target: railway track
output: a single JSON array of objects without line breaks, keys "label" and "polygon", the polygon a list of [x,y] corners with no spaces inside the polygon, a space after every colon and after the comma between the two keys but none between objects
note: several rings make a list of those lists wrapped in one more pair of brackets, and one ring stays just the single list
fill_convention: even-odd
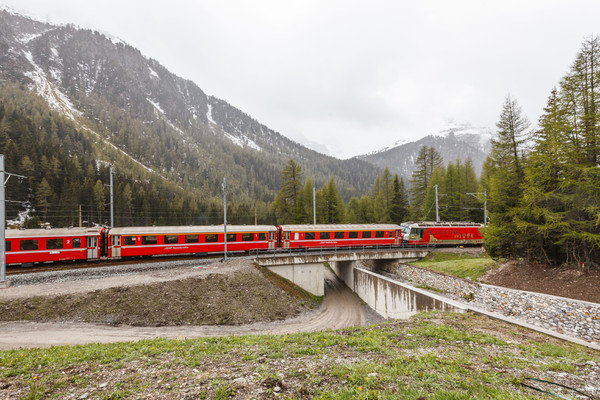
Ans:
[{"label": "railway track", "polygon": [[[195,260],[218,260],[223,258],[223,255],[218,253],[204,255],[159,256],[153,256],[131,259],[103,260],[75,262],[53,263],[35,264],[31,266],[17,266],[11,265],[7,266],[6,272],[8,276],[31,274],[44,272],[61,271],[106,267],[112,267],[122,265],[133,265],[142,263],[147,264],[163,262]],[[433,248],[430,246],[422,245],[400,246],[395,245],[389,246],[369,246],[334,248],[306,249],[278,249],[270,251],[251,252],[249,253],[228,253],[227,258],[250,256],[254,257],[319,254],[336,254],[352,252],[359,252],[395,249],[414,249]]]},{"label": "railway track", "polygon": [[44,272],[61,271],[106,267],[110,267],[122,265],[133,265],[141,263],[153,263],[175,261],[182,261],[195,259],[202,260],[213,260],[223,258],[220,256],[213,256],[194,256],[172,257],[156,257],[131,260],[104,260],[88,262],[74,263],[65,263],[39,264],[27,267],[21,266],[8,266],[6,270],[7,276],[14,275],[12,276],[19,275],[32,274]]}]

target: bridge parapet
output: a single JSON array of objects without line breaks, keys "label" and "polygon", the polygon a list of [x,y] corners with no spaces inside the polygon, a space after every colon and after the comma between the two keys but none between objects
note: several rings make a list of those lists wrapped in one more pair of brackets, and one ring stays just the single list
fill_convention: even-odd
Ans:
[{"label": "bridge parapet", "polygon": [[[346,275],[353,269],[356,261],[363,260],[411,260],[423,258],[429,253],[429,249],[409,248],[386,248],[384,249],[367,249],[363,250],[349,249],[313,252],[289,253],[257,257],[254,259],[258,264],[287,279],[302,288],[315,295],[320,296],[324,295],[324,275],[322,269],[325,262],[329,262],[338,275],[345,275],[339,270],[342,265]],[[346,282],[349,287],[353,288],[353,282]]]},{"label": "bridge parapet", "polygon": [[429,253],[430,249],[410,248],[388,248],[386,249],[362,250],[338,250],[314,252],[300,252],[284,253],[273,255],[256,257],[256,262],[262,266],[289,265],[314,263],[337,262],[367,260],[410,260],[423,258]]}]

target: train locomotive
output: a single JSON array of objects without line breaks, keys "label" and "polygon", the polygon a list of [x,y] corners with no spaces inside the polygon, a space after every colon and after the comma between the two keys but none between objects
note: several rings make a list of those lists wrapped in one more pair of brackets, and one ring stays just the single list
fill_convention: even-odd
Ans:
[{"label": "train locomotive", "polygon": [[6,265],[29,265],[35,263],[104,260],[190,254],[199,255],[223,253],[227,242],[227,252],[235,253],[285,250],[290,251],[341,248],[362,248],[434,245],[467,245],[482,244],[481,224],[465,223],[422,223],[386,224],[291,225],[272,226],[268,225],[228,225],[226,234],[223,226],[196,226],[130,227],[108,228],[104,227],[6,230]]},{"label": "train locomotive", "polygon": [[483,245],[484,241],[482,231],[484,224],[468,222],[409,222],[401,224],[402,235],[401,240],[404,245],[413,246],[433,246],[437,247],[450,246],[464,246]]}]

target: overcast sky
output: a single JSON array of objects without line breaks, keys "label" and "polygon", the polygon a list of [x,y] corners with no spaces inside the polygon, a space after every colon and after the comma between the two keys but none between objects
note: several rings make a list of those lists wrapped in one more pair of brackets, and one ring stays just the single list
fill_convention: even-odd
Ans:
[{"label": "overcast sky", "polygon": [[507,93],[520,103],[526,116],[534,123],[538,120],[551,90],[567,72],[584,39],[600,32],[600,1],[596,0],[452,0],[380,0],[360,1],[338,0],[174,0],[166,1],[144,0],[0,0],[3,4],[47,22],[71,23],[115,36],[137,48],[146,56],[157,60],[175,74],[193,81],[208,94],[225,100],[276,131],[317,150],[344,158],[378,149],[399,140],[415,140],[443,129],[450,120],[494,128]]}]

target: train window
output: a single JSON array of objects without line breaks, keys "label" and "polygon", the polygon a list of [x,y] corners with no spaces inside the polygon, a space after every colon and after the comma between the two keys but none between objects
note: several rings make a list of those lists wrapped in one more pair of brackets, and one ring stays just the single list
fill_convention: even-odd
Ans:
[{"label": "train window", "polygon": [[267,234],[265,233],[259,233],[258,236],[258,240],[261,241],[265,241],[267,238]]},{"label": "train window", "polygon": [[242,241],[253,241],[254,239],[254,234],[252,233],[243,233],[242,236]]},{"label": "train window", "polygon": [[319,237],[321,239],[330,239],[331,235],[330,232],[320,232]]},{"label": "train window", "polygon": [[227,234],[227,241],[229,242],[233,242],[237,241],[237,234],[233,233],[229,233],[231,234]]},{"label": "train window", "polygon": [[389,237],[391,238],[396,236],[394,236],[394,231],[390,231],[389,234],[388,238]]},{"label": "train window", "polygon": [[305,240],[314,240],[316,236],[315,237],[315,232],[305,232]]},{"label": "train window", "polygon": [[81,238],[73,238],[72,241],[72,248],[81,248]]},{"label": "train window", "polygon": [[21,240],[20,243],[20,250],[24,251],[31,250],[38,250],[38,240]]},{"label": "train window", "polygon": [[358,237],[358,232],[354,231],[353,232],[349,232],[348,237],[351,239],[359,238]]},{"label": "train window", "polygon": [[145,236],[141,236],[141,244],[144,245],[156,245],[157,243],[157,236],[155,235],[143,235]]},{"label": "train window", "polygon": [[218,234],[206,234],[205,237],[205,242],[209,243],[218,242]]},{"label": "train window", "polygon": [[64,242],[62,238],[58,239],[47,239],[46,243],[46,247],[48,250],[61,249],[64,247]]},{"label": "train window", "polygon": [[199,241],[199,235],[197,234],[188,234],[190,235],[185,235],[185,243],[198,243]]},{"label": "train window", "polygon": [[378,238],[383,238],[384,236],[384,231],[376,231],[375,233],[375,237]]},{"label": "train window", "polygon": [[337,239],[344,239],[344,232],[335,232],[334,234],[334,238]]},{"label": "train window", "polygon": [[363,231],[362,234],[362,238],[371,238],[372,236],[372,232],[370,231]]},{"label": "train window", "polygon": [[177,235],[165,235],[164,238],[164,244],[178,244],[179,242],[179,236]]},{"label": "train window", "polygon": [[10,250],[11,252],[11,243],[13,243],[9,240],[6,240],[5,243],[5,251],[9,252]]},{"label": "train window", "polygon": [[135,245],[136,243],[135,236],[123,236],[122,244],[125,246]]}]

